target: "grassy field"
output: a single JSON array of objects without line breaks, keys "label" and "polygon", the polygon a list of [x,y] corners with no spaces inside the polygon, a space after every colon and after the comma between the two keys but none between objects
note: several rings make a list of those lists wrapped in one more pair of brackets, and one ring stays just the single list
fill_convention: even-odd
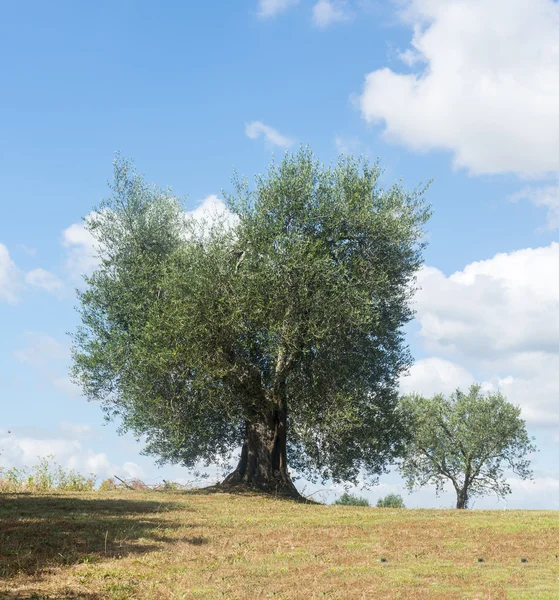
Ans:
[{"label": "grassy field", "polygon": [[5,599],[185,599],[389,599],[559,599],[559,514],[551,511],[467,511],[384,509],[313,505],[253,495],[116,491],[107,493],[41,494],[0,494],[0,598]]}]

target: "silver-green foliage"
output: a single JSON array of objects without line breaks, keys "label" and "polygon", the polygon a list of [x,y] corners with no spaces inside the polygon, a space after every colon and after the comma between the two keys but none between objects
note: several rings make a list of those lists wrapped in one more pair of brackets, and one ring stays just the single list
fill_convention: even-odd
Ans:
[{"label": "silver-green foliage", "polygon": [[339,497],[334,503],[335,505],[354,506],[362,506],[366,507],[370,506],[369,502],[366,498],[357,496],[346,492]]},{"label": "silver-green foliage", "polygon": [[506,471],[510,470],[522,479],[531,478],[530,461],[526,456],[536,450],[532,439],[528,436],[524,420],[520,416],[520,408],[510,403],[500,392],[483,394],[480,385],[472,385],[467,394],[457,390],[447,398],[440,394],[428,399],[415,394],[403,398],[400,403],[400,411],[409,421],[411,440],[400,468],[409,488],[416,489],[428,484],[434,484],[438,494],[443,490],[446,483],[450,482],[457,493],[457,508],[466,508],[471,498],[492,493],[502,497],[512,492],[506,477]]},{"label": "silver-green foliage", "polygon": [[89,399],[101,401],[108,418],[120,417],[123,429],[147,437],[146,452],[191,467],[199,460],[213,461],[227,456],[243,443],[247,421],[274,409],[273,402],[279,397],[287,414],[289,462],[302,473],[340,480],[356,480],[361,469],[376,476],[394,456],[403,437],[396,411],[398,378],[411,361],[401,328],[414,315],[408,304],[425,243],[423,227],[430,214],[420,191],[407,192],[399,182],[388,189],[378,187],[379,165],[342,157],[333,168],[321,165],[307,148],[271,166],[266,175],[257,177],[255,190],[240,180],[225,201],[237,220],[234,228],[220,218],[204,227],[188,216],[173,193],[148,186],[127,161],[116,160],[113,192],[86,224],[98,242],[100,264],[79,296],[82,324],[74,337],[74,377]]},{"label": "silver-green foliage", "polygon": [[377,502],[376,507],[381,508],[405,508],[404,502],[402,496],[397,494],[392,493],[385,496],[386,497],[380,498]]}]

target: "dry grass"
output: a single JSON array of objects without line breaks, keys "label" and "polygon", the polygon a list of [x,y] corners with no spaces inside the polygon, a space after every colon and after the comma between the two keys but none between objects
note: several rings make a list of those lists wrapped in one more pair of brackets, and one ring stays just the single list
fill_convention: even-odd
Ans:
[{"label": "dry grass", "polygon": [[310,505],[255,495],[116,491],[104,493],[28,494],[0,495],[0,599],[117,599],[208,599],[393,599],[559,599],[559,516],[556,512],[403,510]]}]

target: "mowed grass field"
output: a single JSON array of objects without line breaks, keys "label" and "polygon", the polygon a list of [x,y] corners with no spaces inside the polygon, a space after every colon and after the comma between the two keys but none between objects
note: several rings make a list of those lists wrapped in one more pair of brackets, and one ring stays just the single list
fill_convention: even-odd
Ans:
[{"label": "mowed grass field", "polygon": [[5,599],[196,599],[393,599],[559,599],[559,513],[551,511],[476,511],[383,509],[303,504],[256,495],[194,492],[178,493],[117,491],[111,492],[48,494],[0,494],[0,598]]}]

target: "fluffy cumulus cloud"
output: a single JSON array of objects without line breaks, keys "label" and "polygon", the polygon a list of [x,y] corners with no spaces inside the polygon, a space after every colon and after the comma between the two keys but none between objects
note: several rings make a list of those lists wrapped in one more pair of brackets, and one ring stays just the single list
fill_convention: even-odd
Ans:
[{"label": "fluffy cumulus cloud", "polygon": [[313,6],[312,15],[313,23],[320,28],[325,28],[335,23],[349,21],[351,16],[345,2],[338,0],[339,1],[327,0],[320,0]]},{"label": "fluffy cumulus cloud", "polygon": [[18,298],[18,293],[21,287],[21,275],[15,264],[12,260],[8,249],[4,244],[0,243],[0,302],[6,302],[12,304],[17,302]]},{"label": "fluffy cumulus cloud", "polygon": [[416,392],[426,396],[432,396],[436,394],[449,394],[458,388],[465,390],[474,382],[474,377],[469,371],[459,365],[447,360],[434,357],[416,361],[410,369],[408,374],[401,379],[400,388],[401,392],[405,394]]},{"label": "fluffy cumulus cloud", "polygon": [[424,268],[419,274],[418,283],[421,289],[416,296],[418,314],[421,324],[421,334],[432,349],[486,359],[518,353],[542,352],[559,353],[559,322],[555,317],[559,309],[559,280],[550,275],[559,271],[559,244],[554,242],[550,246],[499,254],[490,259],[469,264],[464,269],[447,277],[439,270],[431,267]]},{"label": "fluffy cumulus cloud", "polygon": [[[98,263],[95,239],[87,229],[84,223],[74,223],[65,229],[62,234],[62,244],[67,249],[66,267],[70,277],[76,280],[80,279],[82,275],[89,274],[94,270]],[[86,221],[92,215],[88,215],[85,219]]]},{"label": "fluffy cumulus cloud", "polygon": [[466,388],[473,379],[484,382],[485,389],[501,390],[509,400],[522,407],[524,417],[533,425],[559,427],[559,381],[555,375],[559,369],[559,323],[556,317],[559,311],[559,283],[552,274],[559,271],[559,244],[554,243],[547,247],[520,250],[468,265],[462,270],[447,276],[436,268],[424,267],[418,277],[419,290],[416,295],[417,318],[420,324],[420,336],[431,358],[419,361],[402,381],[402,390],[425,393],[448,392],[458,386]]},{"label": "fluffy cumulus cloud", "polygon": [[[5,469],[13,467],[21,468],[25,467],[30,468],[38,463],[39,458],[46,457],[53,455],[56,463],[67,469],[73,469],[84,475],[92,473],[100,479],[111,477],[115,474],[123,478],[139,478],[146,477],[143,469],[134,462],[126,462],[122,464],[117,464],[111,461],[105,452],[98,453],[85,446],[82,439],[69,439],[65,436],[38,438],[5,430],[0,430],[0,447],[2,451],[0,455],[0,467]],[[68,432],[68,424],[65,424],[64,431]],[[74,430],[74,434],[81,432]]]},{"label": "fluffy cumulus cloud", "polygon": [[37,268],[25,273],[18,269],[11,257],[8,249],[4,244],[0,243],[0,302],[6,302],[12,304],[16,303],[19,299],[20,293],[26,288],[34,287],[59,296],[63,291],[64,287],[63,283],[60,279],[50,272],[41,268]]},{"label": "fluffy cumulus cloud", "polygon": [[186,213],[188,218],[194,219],[197,227],[205,228],[210,226],[217,221],[222,222],[228,227],[234,227],[238,220],[237,216],[230,212],[223,200],[213,193],[202,200],[193,210]]},{"label": "fluffy cumulus cloud", "polygon": [[559,3],[550,0],[406,0],[402,16],[413,31],[411,46],[400,55],[408,67],[398,72],[385,67],[367,74],[360,102],[361,115],[370,123],[383,123],[387,138],[415,150],[446,149],[453,153],[456,166],[466,168],[475,174],[512,172],[526,176],[536,176],[559,171],[559,46]]},{"label": "fluffy cumulus cloud", "polygon": [[294,140],[280,133],[273,128],[259,121],[254,121],[245,125],[245,134],[251,139],[256,139],[263,137],[267,146],[273,147],[288,148],[293,145]]},{"label": "fluffy cumulus cloud", "polygon": [[292,6],[298,4],[299,0],[259,0],[258,5],[258,13],[259,17],[263,19],[272,18],[285,11]]}]

